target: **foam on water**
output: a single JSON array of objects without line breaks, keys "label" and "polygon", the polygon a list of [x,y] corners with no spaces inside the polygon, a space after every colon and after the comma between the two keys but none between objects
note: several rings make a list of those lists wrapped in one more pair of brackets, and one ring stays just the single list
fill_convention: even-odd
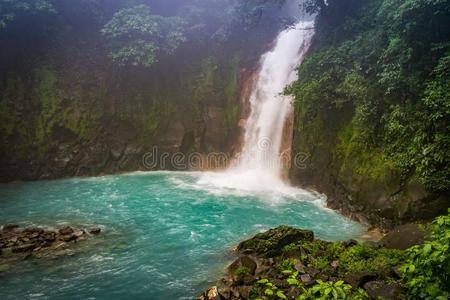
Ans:
[{"label": "foam on water", "polygon": [[203,174],[197,182],[197,187],[203,188],[215,194],[232,193],[243,195],[247,194],[266,195],[265,199],[269,199],[275,203],[286,200],[286,198],[310,199],[323,204],[323,200],[318,202],[316,197],[303,190],[289,186],[281,179],[282,165],[281,150],[283,131],[287,117],[293,110],[291,97],[282,95],[284,88],[296,79],[296,68],[302,61],[310,45],[314,32],[313,26],[314,20],[301,20],[294,26],[283,31],[278,35],[274,48],[263,55],[257,80],[250,96],[251,113],[246,123],[244,143],[242,152],[226,172],[208,172]]},{"label": "foam on water", "polygon": [[24,226],[38,225],[61,226],[68,224],[79,227],[100,226],[103,232],[100,236],[76,246],[76,255],[52,260],[45,259],[24,261],[1,275],[1,299],[155,299],[193,299],[215,279],[219,277],[230,260],[227,251],[241,240],[258,232],[284,224],[313,230],[317,237],[328,240],[347,239],[359,235],[363,228],[330,210],[317,207],[313,202],[317,198],[312,194],[298,194],[294,197],[284,196],[285,201],[275,202],[263,193],[257,195],[228,188],[207,187],[198,184],[202,177],[202,173],[152,172],[83,179],[76,179],[0,185],[0,223],[18,223]]}]

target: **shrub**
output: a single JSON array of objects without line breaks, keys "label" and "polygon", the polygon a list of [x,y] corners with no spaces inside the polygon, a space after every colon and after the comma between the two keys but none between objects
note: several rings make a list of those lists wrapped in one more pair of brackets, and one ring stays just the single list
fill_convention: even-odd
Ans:
[{"label": "shrub", "polygon": [[408,259],[401,270],[405,284],[413,298],[428,299],[435,299],[442,300],[450,298],[450,208],[448,215],[439,217],[434,220],[431,226],[429,240],[423,245],[413,247],[407,250]]},{"label": "shrub", "polygon": [[369,299],[365,291],[361,289],[353,289],[351,285],[346,284],[342,281],[332,282],[325,282],[317,279],[317,283],[312,287],[308,289],[302,287],[303,293],[296,299],[301,300],[308,300],[317,299],[322,300],[329,299],[344,300],[348,299],[355,300]]}]

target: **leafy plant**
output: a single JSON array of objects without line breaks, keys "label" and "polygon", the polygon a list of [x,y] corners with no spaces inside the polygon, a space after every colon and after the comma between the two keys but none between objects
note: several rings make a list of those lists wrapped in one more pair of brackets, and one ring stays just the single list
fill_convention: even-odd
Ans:
[{"label": "leafy plant", "polygon": [[279,264],[278,268],[281,273],[286,275],[291,274],[294,270],[294,265],[300,261],[296,259],[285,259]]},{"label": "leafy plant", "polygon": [[55,11],[51,1],[47,0],[0,0],[0,29],[6,27],[8,23],[12,21],[16,18],[18,14],[26,12],[32,13],[43,12],[53,12]]},{"label": "leafy plant", "polygon": [[339,259],[340,267],[343,272],[359,272],[366,271],[374,273],[382,273],[387,270],[388,271],[402,263],[404,259],[404,255],[402,251],[398,250],[381,248],[382,249],[376,249],[365,244],[359,244],[345,250],[340,256]]},{"label": "leafy plant", "polygon": [[250,269],[246,267],[242,266],[241,266],[239,267],[238,267],[234,273],[236,276],[241,277],[245,276],[246,275],[250,274]]},{"label": "leafy plant", "polygon": [[302,288],[303,292],[296,300],[307,300],[314,299],[325,300],[329,299],[344,300],[348,299],[357,300],[368,299],[367,294],[361,289],[357,289],[356,291],[352,291],[352,286],[344,283],[343,281],[331,282],[325,282],[321,280],[317,280],[317,283],[313,287],[309,288]]},{"label": "leafy plant", "polygon": [[[253,290],[253,296],[255,296],[255,300],[268,300],[281,299],[283,300],[288,299],[284,293],[283,291],[279,290],[277,286],[272,283],[267,279],[262,279],[256,282],[257,289]],[[254,294],[257,293],[256,297]]]},{"label": "leafy plant", "polygon": [[413,247],[407,250],[408,255],[408,259],[405,264],[401,269],[403,274],[403,278],[410,293],[413,298],[428,299],[435,299],[442,300],[450,298],[450,208],[448,215],[439,217],[434,220],[430,228],[431,234],[428,241],[423,245]]},{"label": "leafy plant", "polygon": [[310,11],[319,13],[314,50],[299,67],[299,80],[286,90],[296,96],[297,128],[302,136],[298,146],[300,151],[313,153],[327,151],[329,155],[313,155],[312,165],[323,165],[331,155],[343,182],[351,184],[364,180],[387,186],[388,190],[399,189],[391,186],[391,181],[398,180],[400,184],[421,183],[429,191],[436,193],[445,193],[450,187],[450,124],[449,96],[450,86],[449,74],[450,28],[450,2],[441,0],[432,1],[420,0],[371,0],[365,1],[309,0],[305,3]]},{"label": "leafy plant", "polygon": [[102,33],[110,42],[111,51],[110,55],[114,61],[121,65],[131,64],[135,66],[140,65],[148,67],[154,64],[157,60],[158,55],[165,54],[169,54],[176,50],[180,44],[186,40],[184,29],[185,23],[183,19],[176,17],[164,17],[157,15],[152,15],[150,7],[143,4],[131,8],[123,9],[114,14],[113,18],[103,27]]}]

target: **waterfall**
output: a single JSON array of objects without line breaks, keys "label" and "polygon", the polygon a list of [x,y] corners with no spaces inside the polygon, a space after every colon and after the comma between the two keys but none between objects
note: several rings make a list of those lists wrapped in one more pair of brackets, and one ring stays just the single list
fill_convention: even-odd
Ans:
[{"label": "waterfall", "polygon": [[296,68],[302,61],[310,45],[314,32],[314,16],[309,16],[298,22],[293,26],[286,29],[279,34],[274,47],[262,56],[258,76],[253,88],[249,99],[251,111],[245,125],[245,135],[242,151],[234,161],[226,172],[206,175],[198,183],[212,187],[229,188],[244,191],[259,192],[290,193],[293,189],[284,183],[281,175],[283,167],[281,156],[282,139],[286,121],[288,117],[292,117],[293,111],[292,97],[283,95],[284,88],[296,80]]},{"label": "waterfall", "polygon": [[313,33],[313,21],[300,21],[296,25],[281,32],[277,38],[275,48],[263,55],[257,81],[250,97],[251,113],[246,123],[243,150],[232,168],[251,170],[268,173],[275,177],[280,177],[282,168],[281,147],[283,131],[287,118],[293,111],[292,101],[291,97],[282,95],[284,88],[296,79],[296,68],[301,62],[310,44]]}]

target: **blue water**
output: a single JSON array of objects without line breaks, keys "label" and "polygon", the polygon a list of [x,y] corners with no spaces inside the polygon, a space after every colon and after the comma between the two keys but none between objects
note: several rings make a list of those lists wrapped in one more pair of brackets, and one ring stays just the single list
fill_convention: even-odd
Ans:
[{"label": "blue water", "polygon": [[305,193],[295,197],[281,196],[275,202],[272,195],[243,193],[219,190],[197,184],[202,173],[155,172],[151,173],[136,173],[117,176],[0,185],[0,224],[13,223],[32,225],[61,226],[65,224],[88,227],[96,224],[103,229],[103,234],[97,238],[79,244],[76,255],[70,257],[34,259],[21,262],[0,275],[0,299],[193,299],[206,287],[219,277],[232,258],[229,249],[243,239],[263,230],[283,224],[292,225],[313,230],[318,238],[330,240],[353,238],[361,233],[362,227],[322,207],[317,195]]}]

